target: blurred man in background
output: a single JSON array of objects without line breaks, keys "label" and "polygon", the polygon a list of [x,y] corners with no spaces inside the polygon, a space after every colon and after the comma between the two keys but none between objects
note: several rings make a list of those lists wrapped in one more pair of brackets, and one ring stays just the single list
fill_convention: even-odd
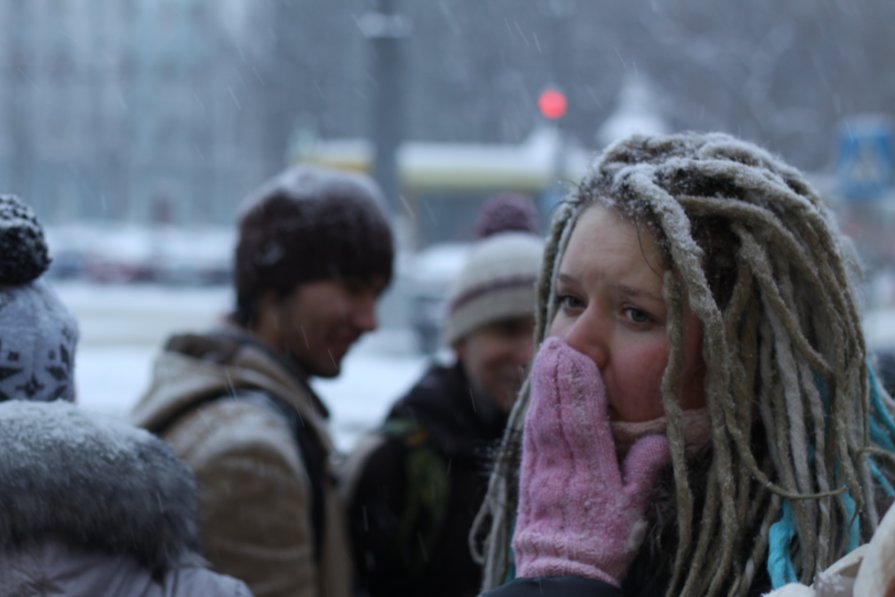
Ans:
[{"label": "blurred man in background", "polygon": [[486,489],[490,449],[499,439],[532,357],[535,287],[543,247],[526,212],[504,199],[486,204],[476,228],[488,236],[475,244],[449,299],[444,336],[456,359],[452,365],[433,364],[411,390],[395,404],[381,428],[362,443],[345,465],[344,478],[360,593],[372,596],[469,596],[478,594],[481,571],[470,555],[468,536]]},{"label": "blurred man in background", "polygon": [[341,508],[332,485],[331,458],[333,447],[326,427],[327,409],[308,384],[309,376],[336,377],[347,351],[364,334],[377,328],[376,302],[392,278],[393,243],[380,192],[368,177],[298,166],[273,179],[252,198],[240,221],[235,260],[236,309],[228,322],[209,332],[171,337],[155,365],[151,386],[135,408],[134,421],[167,439],[196,473],[200,495],[199,505],[204,553],[215,569],[245,580],[257,597],[344,597],[351,592],[351,563]]}]

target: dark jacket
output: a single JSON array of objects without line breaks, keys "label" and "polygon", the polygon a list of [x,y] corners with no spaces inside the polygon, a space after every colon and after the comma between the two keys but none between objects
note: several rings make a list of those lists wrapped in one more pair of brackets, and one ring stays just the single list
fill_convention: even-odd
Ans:
[{"label": "dark jacket", "polygon": [[[468,535],[485,493],[491,456],[506,423],[506,417],[489,402],[474,393],[460,363],[452,367],[432,366],[418,383],[391,410],[382,429],[368,439],[354,452],[345,468],[349,510],[349,523],[360,584],[364,592],[372,596],[442,596],[459,597],[478,594],[482,572],[470,555]],[[412,462],[419,463],[427,451],[435,455],[427,460],[431,467],[441,467],[431,475],[432,484],[410,480]],[[388,429],[398,423],[412,423],[411,433],[392,433]],[[431,501],[444,503],[444,519],[433,523],[438,506]],[[440,497],[435,486],[446,489]]]},{"label": "dark jacket", "polygon": [[90,416],[71,404],[62,402],[38,403],[11,400],[0,405],[0,595],[64,595],[170,597],[249,597],[249,590],[242,582],[207,571],[206,564],[197,554],[198,544],[195,483],[191,474],[164,443],[149,434],[115,420]]},{"label": "dark jacket", "polygon": [[[230,326],[205,334],[174,336],[155,363],[152,384],[133,412],[134,423],[151,430],[163,429],[163,436],[196,474],[199,488],[199,508],[203,552],[215,569],[245,580],[257,597],[348,597],[351,584],[351,565],[341,506],[328,467],[333,448],[326,426],[326,410],[311,390],[302,374],[245,332]],[[321,535],[316,534],[313,510],[316,504],[310,466],[303,455],[289,419],[270,405],[241,397],[244,390],[276,399],[316,442],[325,472],[323,491],[324,524]]]},{"label": "dark jacket", "polygon": [[600,581],[574,577],[566,576],[564,577],[550,577],[517,579],[490,591],[483,593],[481,597],[616,597],[622,595],[618,588]]}]

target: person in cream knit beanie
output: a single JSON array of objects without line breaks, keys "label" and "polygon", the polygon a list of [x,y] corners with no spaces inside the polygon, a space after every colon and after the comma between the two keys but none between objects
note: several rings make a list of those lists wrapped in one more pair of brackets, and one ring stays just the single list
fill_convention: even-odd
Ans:
[{"label": "person in cream knit beanie", "polygon": [[448,313],[444,333],[446,343],[452,346],[473,331],[489,322],[534,314],[534,290],[543,250],[543,243],[540,238],[532,234],[521,232],[503,232],[485,238],[474,248],[453,289],[448,305]]},{"label": "person in cream knit beanie", "polygon": [[487,487],[486,471],[532,359],[536,284],[544,244],[535,233],[503,228],[475,242],[450,294],[444,337],[455,357],[449,365],[435,361],[414,386],[396,402],[379,429],[361,443],[348,460],[343,477],[360,588],[372,597],[389,596],[471,597],[478,594],[482,567],[471,558],[467,536]]}]

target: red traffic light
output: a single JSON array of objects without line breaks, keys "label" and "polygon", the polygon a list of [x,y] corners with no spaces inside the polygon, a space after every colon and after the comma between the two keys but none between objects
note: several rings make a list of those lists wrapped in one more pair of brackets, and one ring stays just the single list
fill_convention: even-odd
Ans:
[{"label": "red traffic light", "polygon": [[548,88],[542,92],[538,99],[538,106],[543,116],[549,119],[553,120],[561,118],[566,114],[567,102],[565,95],[555,88]]}]

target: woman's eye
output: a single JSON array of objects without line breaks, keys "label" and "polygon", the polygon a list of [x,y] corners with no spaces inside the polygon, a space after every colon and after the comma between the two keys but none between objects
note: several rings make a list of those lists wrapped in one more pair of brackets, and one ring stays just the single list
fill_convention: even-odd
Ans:
[{"label": "woman's eye", "polygon": [[575,297],[570,295],[557,295],[557,302],[560,307],[566,309],[575,309],[583,307],[583,302]]},{"label": "woman's eye", "polygon": [[652,317],[646,312],[640,309],[633,307],[628,307],[623,310],[625,315],[631,322],[638,323],[646,323],[652,321]]}]

